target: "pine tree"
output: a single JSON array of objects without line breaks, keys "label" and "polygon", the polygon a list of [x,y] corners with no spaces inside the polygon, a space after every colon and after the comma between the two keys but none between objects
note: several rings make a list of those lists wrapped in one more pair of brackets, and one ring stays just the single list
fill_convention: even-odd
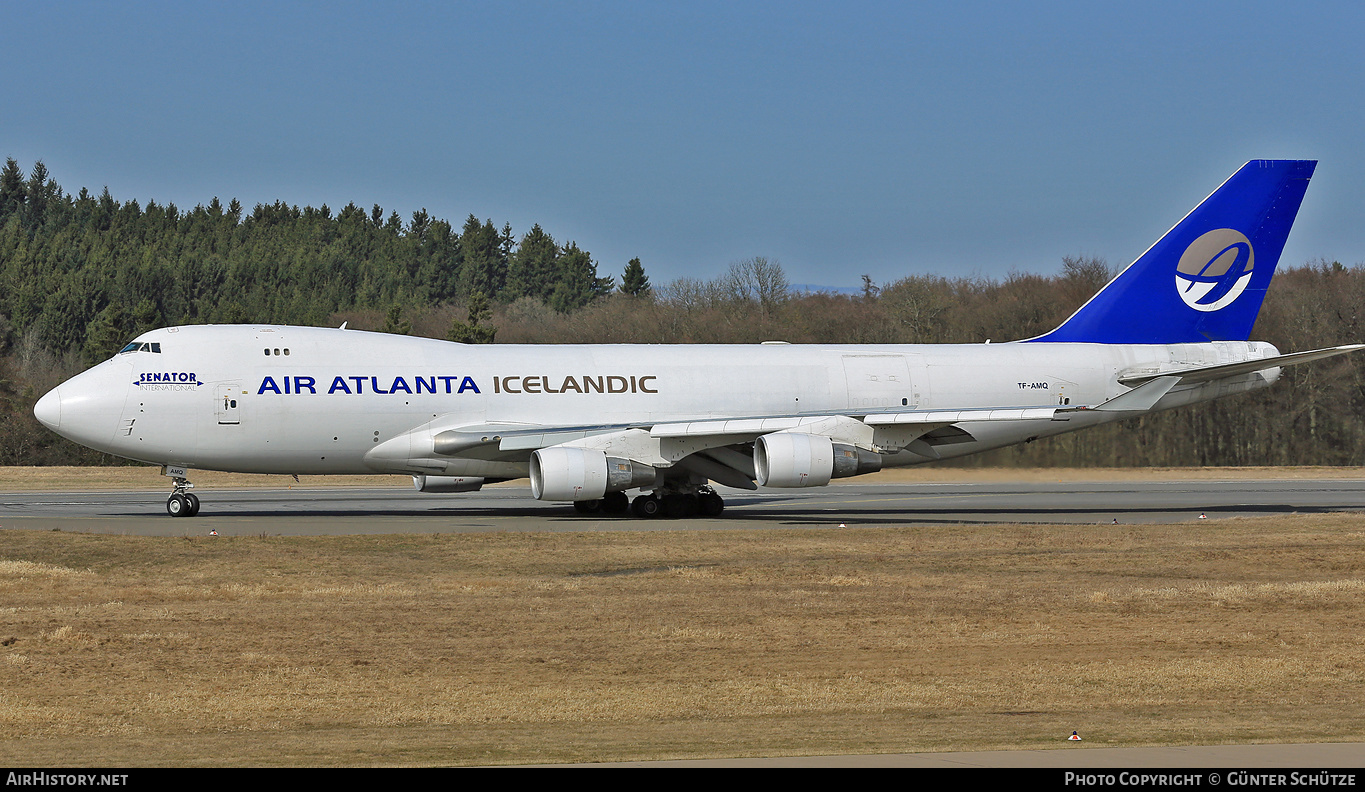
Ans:
[{"label": "pine tree", "polygon": [[[471,213],[465,222],[458,242],[461,260],[460,279],[464,293],[471,294],[481,292],[485,295],[497,295],[503,290],[508,278],[508,261],[502,250],[502,242],[491,220],[482,223]],[[506,230],[510,235],[510,225]]]},{"label": "pine tree", "polygon": [[34,168],[25,187],[27,210],[26,224],[32,234],[46,219],[49,204],[52,200],[60,197],[61,191],[49,177],[45,164],[40,160],[35,163]]},{"label": "pine tree", "polygon": [[552,308],[562,313],[568,313],[583,307],[597,297],[612,290],[613,279],[599,279],[596,275],[596,265],[588,252],[581,249],[572,241],[564,250],[558,261],[558,281],[549,301]]},{"label": "pine tree", "polygon": [[492,316],[486,296],[481,292],[470,293],[468,300],[468,317],[466,322],[454,321],[447,336],[448,340],[459,343],[474,344],[482,344],[493,343],[498,328],[481,324]]},{"label": "pine tree", "polygon": [[644,269],[639,258],[637,257],[630,260],[624,271],[620,291],[625,294],[635,297],[647,296],[651,289],[648,278],[645,274]]},{"label": "pine tree", "polygon": [[21,209],[25,201],[24,177],[16,161],[12,158],[8,158],[4,167],[0,174],[0,226],[11,215]]},{"label": "pine tree", "polygon": [[114,302],[107,306],[95,319],[87,329],[86,355],[91,361],[102,361],[111,357],[120,350],[131,337],[127,329],[128,319],[120,303]]},{"label": "pine tree", "polygon": [[387,314],[385,324],[381,332],[393,334],[410,335],[412,330],[411,322],[402,316],[402,306],[395,302],[390,308]]},{"label": "pine tree", "polygon": [[505,301],[510,302],[522,297],[531,297],[548,303],[560,281],[558,260],[561,252],[554,239],[536,223],[522,239],[510,262],[506,290]]}]

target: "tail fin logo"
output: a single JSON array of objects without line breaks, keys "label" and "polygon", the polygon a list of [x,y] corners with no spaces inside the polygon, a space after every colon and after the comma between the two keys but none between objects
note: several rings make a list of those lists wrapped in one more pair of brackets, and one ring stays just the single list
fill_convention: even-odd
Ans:
[{"label": "tail fin logo", "polygon": [[1186,248],[1179,261],[1175,278],[1177,291],[1182,300],[1192,309],[1203,312],[1217,311],[1233,303],[1243,292],[1251,280],[1254,263],[1254,254],[1248,237],[1229,227],[1207,232],[1199,237]]}]

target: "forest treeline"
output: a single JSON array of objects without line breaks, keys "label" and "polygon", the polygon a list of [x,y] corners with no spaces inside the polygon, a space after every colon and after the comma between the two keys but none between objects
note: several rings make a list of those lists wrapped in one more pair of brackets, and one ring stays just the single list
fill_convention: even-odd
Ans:
[{"label": "forest treeline", "polygon": [[[619,279],[600,275],[589,251],[557,241],[537,224],[522,234],[471,214],[460,228],[420,210],[406,220],[379,208],[257,205],[248,213],[234,199],[182,210],[171,204],[120,202],[107,192],[66,194],[39,162],[26,176],[11,158],[0,173],[0,465],[116,463],[113,459],[57,438],[35,422],[31,406],[46,390],[114,352],[139,332],[169,324],[241,322],[347,326],[472,342],[521,343],[755,343],[769,339],[801,343],[976,343],[1031,337],[1056,327],[1114,274],[1102,259],[1068,257],[1054,276],[1016,273],[1002,279],[915,275],[880,285],[865,277],[861,294],[793,291],[779,263],[759,256],[732,263],[720,277],[651,284],[638,258],[625,265]],[[981,455],[956,464],[1075,466],[1362,465],[1365,457],[1365,356],[1352,355],[1286,369],[1278,385],[1259,392]],[[1365,267],[1321,261],[1279,268],[1252,336],[1288,352],[1364,340]]]}]

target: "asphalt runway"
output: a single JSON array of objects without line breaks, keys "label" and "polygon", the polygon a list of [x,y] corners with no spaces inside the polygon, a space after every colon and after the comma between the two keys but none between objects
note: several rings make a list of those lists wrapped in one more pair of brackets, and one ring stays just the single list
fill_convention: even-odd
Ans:
[{"label": "asphalt runway", "polygon": [[0,528],[55,529],[173,537],[215,530],[221,535],[290,535],[459,532],[710,529],[1005,523],[1141,524],[1238,517],[1301,513],[1365,512],[1365,480],[1317,479],[1243,479],[1239,480],[869,484],[849,483],[807,490],[721,491],[726,500],[726,512],[719,518],[653,519],[580,515],[567,505],[536,502],[526,486],[494,486],[475,493],[430,496],[404,488],[197,489],[203,511],[194,518],[170,518],[164,511],[166,492],[137,491],[43,492],[0,493]]}]

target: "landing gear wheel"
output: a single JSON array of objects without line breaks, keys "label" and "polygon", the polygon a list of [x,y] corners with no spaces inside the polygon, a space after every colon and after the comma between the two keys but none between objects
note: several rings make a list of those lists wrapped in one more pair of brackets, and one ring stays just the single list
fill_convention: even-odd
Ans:
[{"label": "landing gear wheel", "polygon": [[651,495],[644,495],[642,494],[634,499],[631,505],[631,509],[635,516],[641,518],[652,518],[658,516],[660,512],[661,506],[659,499]]},{"label": "landing gear wheel", "polygon": [[664,515],[669,518],[678,518],[690,516],[697,512],[697,503],[694,496],[682,494],[671,494],[665,496],[662,503]]},{"label": "landing gear wheel", "polygon": [[[198,514],[200,509],[200,502],[197,496],[188,491],[194,486],[182,475],[174,475],[173,480],[174,484],[172,492],[167,501],[166,508],[169,515],[173,517],[192,517]],[[183,472],[183,468],[176,471]],[[167,468],[163,468],[164,473]]]},{"label": "landing gear wheel", "polygon": [[701,515],[709,517],[715,517],[720,515],[724,508],[724,502],[721,496],[712,492],[699,495],[699,508]]},{"label": "landing gear wheel", "polygon": [[630,509],[630,502],[628,496],[623,492],[617,492],[605,493],[601,503],[601,508],[604,513],[616,515],[625,514]]},{"label": "landing gear wheel", "polygon": [[581,514],[596,514],[601,508],[602,504],[602,500],[585,500],[573,502],[575,510]]}]

